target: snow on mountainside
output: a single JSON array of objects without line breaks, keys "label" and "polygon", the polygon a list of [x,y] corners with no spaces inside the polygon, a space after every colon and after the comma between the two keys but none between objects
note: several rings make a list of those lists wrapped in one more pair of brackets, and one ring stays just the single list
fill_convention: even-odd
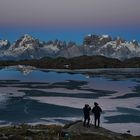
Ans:
[{"label": "snow on mountainside", "polygon": [[7,40],[1,40],[0,38],[0,50],[4,50],[9,48],[10,46],[10,42]]},{"label": "snow on mountainside", "polygon": [[60,44],[63,42],[54,41],[56,42],[51,42],[51,41],[47,43],[46,42],[42,42],[37,39],[36,39],[29,35],[25,35],[23,36],[19,39],[15,41],[15,43],[11,45],[8,49],[3,52],[2,52],[0,48],[0,58],[3,60],[16,60],[33,59],[39,59],[43,57],[50,56],[50,57],[55,56],[57,52],[62,48],[60,47],[64,44]]},{"label": "snow on mountainside", "polygon": [[129,42],[119,37],[115,38],[117,39],[113,39],[108,35],[100,35],[102,36],[94,35],[89,35],[84,38],[84,44],[85,52],[87,52],[87,55],[102,55],[108,57],[121,59],[125,59],[133,57],[140,57],[140,44],[135,40]]},{"label": "snow on mountainside", "polygon": [[102,55],[108,57],[121,59],[125,59],[135,57],[140,57],[140,44],[139,42],[135,40],[131,41],[126,41],[119,37],[114,38],[116,39],[112,39],[112,37],[108,35],[95,35],[90,34],[86,36],[85,36],[83,41],[83,45],[79,46],[74,42],[71,42],[67,43],[64,41],[55,40],[53,41],[43,42],[29,35],[24,35],[13,43],[11,46],[9,40],[0,40],[0,60],[13,60],[34,59],[40,59],[40,58],[49,56],[50,57],[64,57],[68,58],[85,55],[91,56],[94,55]]}]

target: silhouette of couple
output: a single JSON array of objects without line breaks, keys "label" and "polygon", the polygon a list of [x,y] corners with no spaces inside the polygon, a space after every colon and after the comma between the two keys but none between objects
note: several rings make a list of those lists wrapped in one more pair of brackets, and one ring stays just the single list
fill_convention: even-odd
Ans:
[{"label": "silhouette of couple", "polygon": [[91,110],[91,107],[87,104],[85,104],[84,108],[83,106],[84,120],[83,125],[86,126],[91,126],[89,125],[90,121],[90,113],[91,111],[94,115],[94,123],[95,127],[99,127],[100,125],[100,115],[102,111],[101,107],[97,104],[99,103],[94,102],[94,106]]}]

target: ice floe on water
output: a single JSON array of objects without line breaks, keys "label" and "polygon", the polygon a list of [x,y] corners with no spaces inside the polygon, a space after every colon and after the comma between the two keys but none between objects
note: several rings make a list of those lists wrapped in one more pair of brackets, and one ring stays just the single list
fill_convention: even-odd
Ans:
[{"label": "ice floe on water", "polygon": [[104,127],[112,131],[118,132],[121,133],[128,133],[129,130],[130,132],[130,134],[135,135],[140,135],[140,124],[138,123],[120,123],[108,124],[104,123],[103,122],[102,127]]},{"label": "ice floe on water", "polygon": [[26,94],[24,92],[18,91],[22,89],[16,87],[12,87],[8,86],[9,87],[0,87],[1,93],[0,92],[0,96],[1,94],[6,96],[9,97],[9,96],[16,97],[24,96]]},{"label": "ice floe on water", "polygon": [[[0,126],[10,123],[21,123],[25,121],[28,123],[33,125],[38,124],[58,124],[63,125],[69,122],[82,119],[82,108],[85,104],[89,104],[92,108],[95,101],[99,103],[103,110],[103,113],[101,118],[102,122],[102,126],[109,129],[114,131],[123,133],[130,129],[131,134],[138,135],[140,134],[140,106],[140,95],[139,97],[140,89],[140,79],[138,75],[140,75],[140,69],[118,69],[117,71],[114,69],[106,69],[84,70],[67,71],[65,70],[42,70],[31,68],[27,69],[27,71],[25,67],[10,67],[12,68],[0,69],[0,113],[3,113],[3,116],[0,116],[0,120],[5,120],[0,122]],[[20,112],[16,118],[12,117],[15,113],[14,111]],[[21,73],[22,69],[26,71],[24,74]],[[93,117],[91,117],[92,123],[93,121]],[[51,108],[53,111],[49,112]],[[60,111],[57,113],[56,111]],[[6,114],[8,111],[8,115]]]},{"label": "ice floe on water", "polygon": [[[95,101],[99,103],[103,109],[104,110],[116,110],[117,107],[134,108],[136,108],[140,103],[140,99],[138,98],[132,98],[120,100],[118,99],[119,100],[115,99],[117,100],[109,99],[90,99],[80,98],[76,99],[78,98],[66,97],[44,97],[46,96],[42,97],[42,96],[40,97],[28,97],[29,99],[39,101],[37,102],[52,104],[62,106],[72,107],[73,108],[77,108],[81,109],[84,105],[85,104],[90,104],[88,105],[93,106],[94,102]],[[140,109],[137,108],[137,110],[140,110]]]},{"label": "ice floe on water", "polygon": [[50,89],[39,89],[37,90],[48,92],[52,92],[63,93],[67,94],[68,93],[74,94],[81,93],[93,93],[91,91],[83,90],[73,89],[59,88],[52,88]]}]

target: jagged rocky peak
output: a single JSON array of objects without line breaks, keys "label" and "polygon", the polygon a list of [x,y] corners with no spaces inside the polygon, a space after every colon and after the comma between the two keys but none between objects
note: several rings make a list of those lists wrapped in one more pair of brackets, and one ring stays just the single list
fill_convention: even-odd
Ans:
[{"label": "jagged rocky peak", "polygon": [[133,40],[132,43],[134,46],[134,47],[138,47],[139,44],[137,40]]},{"label": "jagged rocky peak", "polygon": [[57,46],[59,49],[63,49],[61,48],[66,47],[66,43],[67,42],[63,41],[57,39],[53,41],[52,42],[53,46]]},{"label": "jagged rocky peak", "polygon": [[38,47],[40,44],[39,40],[34,38],[31,36],[27,34],[26,34],[22,36],[15,42],[16,43],[12,46],[15,48],[22,47]]},{"label": "jagged rocky peak", "polygon": [[6,46],[8,44],[8,40],[4,40],[0,39],[0,46]]},{"label": "jagged rocky peak", "polygon": [[84,44],[87,45],[93,45],[97,44],[99,40],[99,36],[98,35],[94,35],[90,34],[84,37]]},{"label": "jagged rocky peak", "polygon": [[10,46],[10,42],[7,40],[0,39],[0,49],[4,49],[4,50],[9,48]]},{"label": "jagged rocky peak", "polygon": [[69,43],[68,41],[67,47],[71,47],[76,46],[76,43],[72,41],[70,41]]},{"label": "jagged rocky peak", "polygon": [[25,34],[21,37],[24,39],[34,39],[31,35],[27,34]]},{"label": "jagged rocky peak", "polygon": [[112,40],[111,36],[107,35],[101,35],[100,38],[100,44],[103,45],[107,43],[108,42],[112,41]]},{"label": "jagged rocky peak", "polygon": [[84,37],[84,44],[87,45],[91,45],[100,46],[106,44],[106,43],[111,41],[112,40],[111,36],[107,35],[98,35],[90,34]]},{"label": "jagged rocky peak", "polygon": [[43,42],[44,45],[48,45],[49,47],[49,45],[56,46],[60,49],[61,49],[67,46],[67,45],[66,41],[63,41],[56,39],[54,41],[52,40],[46,41],[48,42]]},{"label": "jagged rocky peak", "polygon": [[116,41],[116,46],[122,45],[121,44],[126,42],[127,41],[119,36],[118,36],[113,40]]}]

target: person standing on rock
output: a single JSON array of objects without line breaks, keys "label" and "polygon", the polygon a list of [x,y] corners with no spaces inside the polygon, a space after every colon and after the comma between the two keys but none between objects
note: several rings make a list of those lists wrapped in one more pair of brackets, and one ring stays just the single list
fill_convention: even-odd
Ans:
[{"label": "person standing on rock", "polygon": [[[92,112],[94,115],[94,121],[95,127],[99,127],[100,125],[100,117],[102,110],[100,106],[99,107],[98,103],[94,102],[94,108],[93,106]],[[97,124],[98,121],[98,126]]]},{"label": "person standing on rock", "polygon": [[[83,106],[84,119],[83,125],[86,126],[86,125],[89,126],[90,119],[90,115],[91,107],[87,104],[85,104],[84,108]],[[87,120],[87,124],[86,122]]]}]

